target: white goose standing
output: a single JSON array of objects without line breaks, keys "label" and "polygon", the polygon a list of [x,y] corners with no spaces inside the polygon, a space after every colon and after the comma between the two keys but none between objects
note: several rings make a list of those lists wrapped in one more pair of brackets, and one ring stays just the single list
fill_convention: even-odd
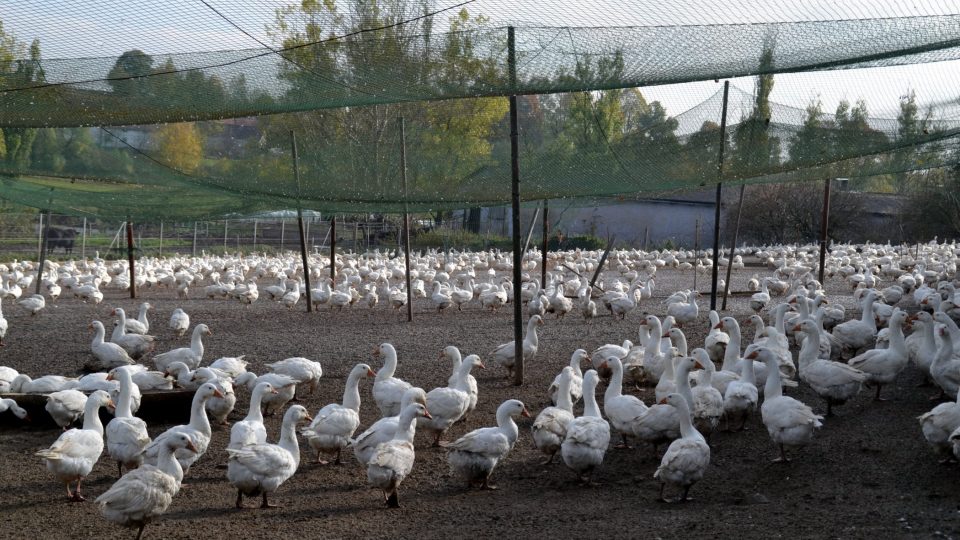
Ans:
[{"label": "white goose standing", "polygon": [[787,462],[785,447],[797,447],[804,446],[812,440],[815,430],[822,426],[822,416],[816,415],[809,406],[791,397],[782,395],[782,388],[776,355],[767,348],[759,347],[747,356],[748,360],[759,359],[766,363],[769,373],[764,394],[764,401],[761,407],[762,420],[773,442],[779,446],[780,456],[773,462]]},{"label": "white goose standing", "polygon": [[360,422],[359,414],[360,402],[359,383],[361,378],[374,377],[376,375],[367,364],[356,364],[349,374],[341,403],[331,403],[320,409],[309,426],[302,430],[302,434],[306,437],[310,446],[318,453],[317,462],[324,465],[329,463],[321,459],[322,454],[336,452],[336,457],[334,463],[339,464],[342,451],[349,443]]},{"label": "white goose standing", "polygon": [[523,403],[515,398],[504,402],[497,409],[497,427],[481,428],[468,433],[448,446],[448,461],[452,473],[465,479],[469,488],[480,482],[481,489],[497,489],[488,482],[498,463],[507,456],[512,449],[519,435],[519,430],[513,418],[519,415],[526,417],[530,415]]},{"label": "white goose standing", "polygon": [[[534,315],[529,320],[527,324],[526,334],[523,340],[522,347],[523,361],[526,362],[530,361],[535,357],[539,347],[539,341],[537,331],[537,327],[543,324],[543,319],[538,315]],[[512,378],[515,364],[515,340],[499,345],[492,353],[496,361],[508,370],[507,378]]]},{"label": "white goose standing", "polygon": [[106,426],[107,447],[108,453],[118,463],[118,476],[122,476],[122,470],[125,465],[129,469],[134,469],[142,465],[144,452],[151,441],[147,429],[146,423],[141,419],[134,416],[131,411],[131,394],[133,383],[130,368],[124,367],[113,368],[108,375],[108,380],[119,380],[120,390],[114,417]]},{"label": "white goose standing", "polygon": [[550,464],[564,441],[569,423],[574,419],[570,391],[570,387],[574,374],[572,366],[565,366],[559,376],[559,383],[556,393],[555,406],[547,407],[540,412],[535,419],[531,429],[534,443],[539,450],[549,456],[543,464]]},{"label": "white goose standing", "polygon": [[665,501],[664,490],[668,483],[683,490],[678,501],[686,501],[691,486],[702,479],[710,463],[710,448],[705,439],[692,425],[690,411],[686,398],[679,394],[673,393],[662,399],[658,404],[665,405],[670,405],[676,408],[679,417],[681,437],[671,443],[663,457],[660,465],[653,476],[661,481],[660,498]]},{"label": "white goose standing", "polygon": [[411,403],[401,412],[393,439],[379,444],[376,448],[367,466],[367,478],[370,485],[383,491],[387,507],[399,508],[398,488],[402,482],[412,470],[415,458],[414,440],[417,418],[423,418],[429,420],[431,416],[426,407],[419,403]]},{"label": "white goose standing", "polygon": [[[586,483],[590,483],[590,476],[595,469],[601,465],[610,441],[610,427],[607,421],[603,418],[596,400],[596,387],[599,381],[599,376],[595,370],[589,370],[584,376],[583,388],[584,392],[584,411],[582,416],[574,419],[569,423],[561,448],[561,455],[567,467],[574,471],[580,480]],[[622,379],[622,367],[620,373]]]}]

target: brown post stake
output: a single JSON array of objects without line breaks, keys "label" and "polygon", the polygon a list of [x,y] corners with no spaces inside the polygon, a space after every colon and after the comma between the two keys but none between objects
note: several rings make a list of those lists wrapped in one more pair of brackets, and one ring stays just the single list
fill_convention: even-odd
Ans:
[{"label": "brown post stake", "polygon": [[83,218],[82,231],[82,238],[81,255],[82,259],[85,259],[85,251],[87,231],[87,218]]},{"label": "brown post stake", "polygon": [[643,246],[644,251],[647,251],[649,243],[649,226],[645,226],[644,239],[644,248]]},{"label": "brown post stake", "polygon": [[[516,94],[510,94],[509,100],[510,135],[511,147],[511,191],[512,213],[513,261],[513,283],[514,295],[513,308],[515,349],[514,384],[518,386],[522,385],[524,380],[523,335],[521,274],[522,259],[520,221],[520,200],[519,139],[517,99]],[[516,65],[515,34],[514,27],[510,26],[508,30],[508,56],[509,78],[511,89],[515,89],[517,81]]]},{"label": "brown post stake", "polygon": [[606,260],[614,244],[615,240],[615,236],[611,235],[608,240],[608,244],[600,260],[596,270],[589,283],[590,287],[593,288],[596,281],[601,273]]},{"label": "brown post stake", "polygon": [[307,308],[308,313],[313,311],[311,292],[310,273],[308,255],[306,244],[306,238],[302,214],[302,207],[299,200],[300,192],[300,176],[298,164],[298,155],[295,134],[291,129],[291,138],[294,173],[298,191],[297,212],[297,217],[300,242],[301,257],[304,273],[304,278],[306,290]]},{"label": "brown post stake", "polygon": [[831,186],[831,180],[827,179],[825,182],[823,208],[822,206],[821,229],[819,271],[818,276],[822,287],[824,280],[826,251],[828,238],[828,229],[830,202]]},{"label": "brown post stake", "polygon": [[330,263],[331,269],[330,273],[332,282],[335,282],[336,276],[335,258],[336,244],[336,215],[334,214],[331,219],[330,234],[331,239],[330,246]]},{"label": "brown post stake", "polygon": [[196,257],[197,239],[198,227],[198,223],[196,220],[194,223],[193,241],[192,246],[192,256]]},{"label": "brown post stake", "polygon": [[745,184],[741,184],[734,230],[730,246],[730,252],[725,280],[721,310],[727,310],[727,300],[731,282],[732,263],[733,261],[735,248],[737,243],[742,211],[742,206],[744,198],[745,188]]},{"label": "brown post stake", "polygon": [[726,137],[725,133],[726,129],[729,86],[729,81],[725,81],[724,87],[721,122],[720,129],[720,145],[717,169],[717,177],[718,181],[716,191],[715,214],[713,245],[713,255],[712,278],[710,310],[715,310],[717,302],[719,250],[722,186],[724,154],[726,143]]},{"label": "brown post stake", "polygon": [[126,223],[127,241],[130,287],[130,295],[131,299],[136,299],[135,267],[133,245],[133,229],[132,222],[128,219]]},{"label": "brown post stake", "polygon": [[41,222],[43,219],[43,214],[46,213],[46,220],[45,224],[41,229],[41,244],[40,248],[38,274],[36,281],[36,294],[41,294],[41,290],[44,268],[46,260],[46,256],[48,249],[48,241],[50,224],[51,220],[50,215],[50,210],[48,209],[41,212]]},{"label": "brown post stake", "polygon": [[224,221],[224,231],[223,246],[224,254],[226,257],[227,251],[228,228],[228,221],[226,218]]},{"label": "brown post stake", "polygon": [[159,257],[162,257],[163,239],[164,223],[161,219],[160,225],[159,242]]},{"label": "brown post stake", "polygon": [[404,239],[405,275],[407,299],[407,314],[408,322],[412,322],[412,295],[410,265],[410,237],[409,214],[407,210],[407,174],[405,144],[405,122],[403,117],[399,118],[401,147],[400,148],[400,158],[402,185],[404,201],[404,212],[403,216],[404,226],[404,231],[403,235]]},{"label": "brown post stake", "polygon": [[699,261],[699,240],[700,222],[700,218],[698,217],[695,222],[695,229],[694,248],[695,256],[693,278],[693,290],[697,292],[697,264]]},{"label": "brown post stake", "polygon": [[542,248],[541,271],[541,287],[546,287],[546,281],[547,255],[548,249],[549,227],[549,222],[548,215],[549,211],[548,204],[548,200],[544,198],[543,205]]}]

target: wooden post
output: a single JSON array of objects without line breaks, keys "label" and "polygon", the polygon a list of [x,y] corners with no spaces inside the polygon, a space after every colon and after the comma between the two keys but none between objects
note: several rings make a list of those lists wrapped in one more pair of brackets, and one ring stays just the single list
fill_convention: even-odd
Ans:
[{"label": "wooden post", "polygon": [[331,219],[331,224],[329,232],[331,237],[330,248],[330,265],[331,269],[330,273],[332,282],[335,282],[336,276],[335,256],[336,244],[336,215],[334,214]]},{"label": "wooden post", "polygon": [[548,204],[548,200],[544,198],[543,205],[543,213],[542,236],[543,234],[542,243],[541,274],[541,287],[546,287],[546,275],[547,259],[549,230],[549,222],[548,215],[549,211]]},{"label": "wooden post", "polygon": [[197,221],[195,221],[194,224],[193,240],[192,247],[192,256],[196,256],[197,241],[198,225]]},{"label": "wooden post", "polygon": [[129,219],[126,223],[127,235],[127,245],[129,269],[130,289],[130,295],[131,299],[136,299],[135,269],[133,238],[133,227],[132,223]]},{"label": "wooden post", "polygon": [[164,223],[161,219],[160,225],[159,242],[159,256],[162,257],[163,237]]},{"label": "wooden post", "polygon": [[828,236],[828,226],[830,205],[831,185],[831,179],[827,179],[825,182],[821,222],[820,254],[819,267],[819,280],[822,287],[824,282],[825,268],[825,261]]},{"label": "wooden post", "polygon": [[538,207],[535,211],[535,213],[531,220],[530,224],[522,252],[524,255],[528,251],[533,232],[540,213],[540,208]]},{"label": "wooden post", "polygon": [[699,261],[699,242],[700,220],[699,216],[695,221],[695,233],[694,244],[695,260],[693,268],[694,269],[693,276],[693,290],[697,292],[697,264]]},{"label": "wooden post", "polygon": [[[523,385],[524,375],[522,301],[521,274],[522,259],[520,229],[520,199],[519,140],[517,98],[515,94],[510,94],[509,99],[509,108],[511,151],[511,191],[512,213],[513,261],[513,277],[514,299],[513,304],[515,353],[514,376],[514,384],[518,386]],[[517,82],[515,40],[515,30],[511,25],[508,29],[508,60],[510,87],[514,91]]]},{"label": "wooden post", "polygon": [[[281,218],[281,231],[280,246],[280,250],[281,254],[284,250],[285,236],[285,224],[286,220],[285,218]],[[301,218],[302,220],[302,215]]]},{"label": "wooden post", "polygon": [[730,252],[726,274],[723,296],[723,300],[721,310],[726,310],[728,294],[731,282],[732,265],[734,256],[735,248],[737,243],[745,190],[745,184],[741,184],[735,224],[734,231],[730,246]]},{"label": "wooden post", "polygon": [[253,239],[253,246],[252,250],[256,252],[257,240],[258,220],[254,218]]},{"label": "wooden post", "polygon": [[226,218],[224,221],[224,232],[223,243],[224,255],[226,255],[227,251],[228,226],[228,221]]},{"label": "wooden post", "polygon": [[593,288],[595,283],[601,274],[603,267],[608,256],[613,246],[615,241],[615,237],[611,236],[608,240],[608,244],[599,262],[596,270],[589,283],[590,287]]},{"label": "wooden post", "polygon": [[41,223],[43,220],[43,214],[46,213],[47,217],[46,222],[44,227],[41,227],[41,243],[39,257],[39,263],[38,274],[36,280],[36,294],[41,294],[41,289],[44,269],[48,247],[48,242],[50,223],[51,222],[49,209],[41,212]]},{"label": "wooden post", "polygon": [[82,234],[82,238],[81,257],[85,260],[85,250],[87,231],[87,219],[83,217]]},{"label": "wooden post", "polygon": [[648,251],[649,237],[649,226],[645,226],[644,239],[644,248],[643,246],[644,251]]},{"label": "wooden post", "polygon": [[726,128],[728,103],[729,81],[725,81],[724,87],[721,122],[720,129],[720,146],[718,159],[717,172],[718,183],[716,189],[715,216],[713,246],[713,256],[712,279],[710,309],[715,311],[717,302],[719,250],[722,189],[722,179],[724,156],[724,152],[726,144],[726,136],[725,134]]},{"label": "wooden post", "polygon": [[298,226],[300,241],[301,261],[303,266],[305,286],[306,287],[307,313],[313,312],[313,310],[309,263],[305,232],[302,214],[302,207],[300,203],[301,184],[298,163],[298,154],[295,133],[291,130],[291,138],[293,165],[298,194],[297,208]]},{"label": "wooden post", "polygon": [[404,235],[405,276],[407,299],[407,314],[408,322],[412,322],[412,294],[410,264],[410,239],[409,214],[407,210],[407,174],[405,144],[405,122],[402,115],[399,120],[400,128],[400,138],[401,142],[400,153],[401,174],[404,203],[404,212],[403,216],[404,226]]},{"label": "wooden post", "polygon": [[45,211],[41,210],[39,214],[38,227],[38,260],[42,255],[43,250],[44,234],[44,215]]}]

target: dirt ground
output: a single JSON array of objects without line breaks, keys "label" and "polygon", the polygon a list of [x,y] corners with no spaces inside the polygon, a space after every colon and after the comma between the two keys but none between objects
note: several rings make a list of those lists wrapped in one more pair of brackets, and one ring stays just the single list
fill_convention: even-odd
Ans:
[{"label": "dirt ground", "polygon": [[[147,538],[265,538],[489,537],[507,535],[520,538],[615,537],[793,537],[960,537],[957,466],[942,466],[924,442],[916,417],[931,408],[931,388],[916,388],[921,375],[910,366],[889,391],[892,401],[876,404],[868,390],[842,408],[787,465],[769,463],[777,452],[757,418],[744,433],[720,433],[715,438],[711,465],[704,479],[690,491],[695,501],[677,506],[656,502],[659,486],[652,476],[660,460],[647,446],[626,450],[610,449],[596,476],[599,487],[580,487],[562,463],[542,467],[529,431],[532,419],[520,419],[520,440],[494,474],[497,491],[469,491],[449,475],[444,450],[429,448],[419,436],[415,468],[401,487],[401,510],[385,509],[380,493],[366,486],[366,474],[349,452],[342,466],[311,464],[314,455],[304,442],[300,469],[272,499],[284,508],[235,510],[235,492],[224,477],[229,429],[215,428],[209,451],[191,470],[168,513],[146,529]],[[173,308],[184,307],[194,323],[206,322],[215,334],[206,340],[205,363],[221,356],[247,355],[251,371],[262,372],[264,363],[301,355],[322,362],[325,373],[318,392],[302,402],[312,414],[326,403],[340,401],[347,372],[359,361],[380,368],[370,352],[380,341],[395,343],[400,360],[397,376],[426,389],[445,385],[451,366],[436,359],[441,347],[453,344],[490,362],[486,371],[475,372],[480,386],[479,405],[468,421],[451,429],[449,441],[475,428],[494,424],[495,408],[505,399],[520,398],[534,415],[550,403],[545,389],[575,351],[636,337],[639,309],[622,322],[605,315],[588,324],[575,314],[560,322],[550,317],[542,328],[539,354],[527,367],[527,383],[522,387],[509,386],[489,355],[495,346],[512,338],[510,308],[493,315],[472,304],[461,313],[436,314],[427,301],[417,301],[413,325],[382,304],[374,311],[358,307],[337,313],[325,308],[311,315],[262,300],[247,309],[233,301],[197,299],[178,301],[171,290],[143,290],[141,296],[154,304],[152,333],[160,338],[159,352],[187,344],[189,336],[178,340],[165,326]],[[115,463],[103,457],[83,485],[89,502],[68,503],[63,488],[32,453],[54,441],[60,432],[55,428],[6,424],[0,431],[0,538],[77,538],[134,536],[102,518],[92,500],[115,481]],[[108,291],[103,304],[94,307],[66,297],[32,319],[5,302],[4,309],[10,324],[7,347],[0,349],[0,363],[35,376],[49,373],[76,374],[89,354],[88,322],[94,317],[106,321],[114,305],[133,311],[136,304],[119,291]],[[659,297],[641,307],[663,316],[662,296],[691,285],[692,275],[661,271],[657,283]],[[361,431],[378,417],[371,395],[372,380],[361,383]],[[701,345],[708,324],[704,308],[699,322],[685,329],[692,347]],[[822,412],[824,406],[806,386],[788,392]],[[248,392],[238,389],[238,405],[230,419],[237,420],[247,412]],[[746,318],[745,298],[737,298],[731,311],[742,321]],[[270,441],[276,440],[280,418],[266,420]],[[149,424],[153,436],[180,421]],[[637,393],[648,405],[653,399],[653,389]],[[829,285],[839,295],[849,291],[838,281]],[[752,272],[737,275],[738,284]]]}]

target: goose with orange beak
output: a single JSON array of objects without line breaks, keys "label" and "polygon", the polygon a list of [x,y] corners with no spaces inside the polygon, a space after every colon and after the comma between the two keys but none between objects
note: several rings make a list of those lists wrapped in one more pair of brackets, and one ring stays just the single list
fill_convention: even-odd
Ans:
[{"label": "goose with orange beak", "polygon": [[497,410],[497,426],[478,429],[468,433],[446,447],[449,451],[448,460],[452,473],[466,480],[469,488],[479,484],[481,489],[497,489],[488,482],[497,464],[509,454],[517,440],[519,435],[518,427],[513,418],[519,416],[529,417],[530,414],[521,400],[511,399],[501,404]]},{"label": "goose with orange beak", "polygon": [[690,488],[697,482],[702,479],[710,463],[710,448],[705,439],[692,425],[690,409],[686,398],[678,393],[672,393],[662,399],[657,403],[674,407],[680,420],[680,428],[681,436],[671,443],[663,457],[660,465],[653,477],[661,481],[660,500],[667,502],[672,502],[664,498],[664,492],[667,485],[681,489],[683,494],[676,501],[683,502],[687,501]]},{"label": "goose with orange beak", "polygon": [[167,440],[182,433],[188,435],[196,448],[196,452],[185,449],[179,449],[173,454],[186,475],[189,469],[206,451],[209,445],[211,437],[211,428],[204,403],[211,397],[225,397],[213,383],[205,383],[197,389],[192,402],[190,420],[189,424],[172,427],[154,439],[147,447],[144,454],[144,463],[157,466],[160,450]]},{"label": "goose with orange beak", "polygon": [[399,417],[398,425],[393,439],[378,445],[367,467],[367,475],[368,481],[371,486],[382,490],[388,507],[395,508],[400,507],[398,492],[399,486],[405,478],[412,470],[415,459],[414,439],[417,419],[422,418],[430,421],[432,417],[426,406],[420,403],[411,403],[404,408]]}]

